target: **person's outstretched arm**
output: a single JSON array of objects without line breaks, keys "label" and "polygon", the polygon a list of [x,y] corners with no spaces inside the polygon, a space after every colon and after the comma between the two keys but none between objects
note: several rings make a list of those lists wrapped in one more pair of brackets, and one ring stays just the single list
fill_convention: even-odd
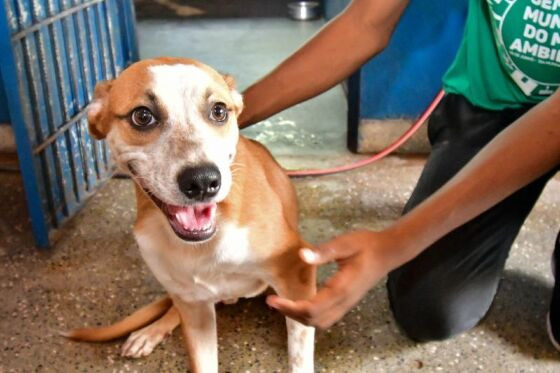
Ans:
[{"label": "person's outstretched arm", "polygon": [[321,264],[335,260],[339,263],[338,272],[326,282],[312,300],[295,302],[274,296],[268,298],[268,303],[288,316],[307,324],[325,328],[337,321],[357,303],[371,287],[389,272],[412,259],[437,240],[454,229],[470,220],[545,173],[560,165],[560,89],[554,95],[531,110],[506,129],[492,141],[453,178],[438,191],[398,220],[386,230],[377,232],[363,230],[344,234],[321,246],[315,252],[305,248],[300,252],[302,259],[311,264]]},{"label": "person's outstretched arm", "polygon": [[408,2],[407,0],[353,0],[344,12],[330,22],[297,51],[266,76],[248,88],[244,93],[244,109],[238,120],[239,126],[243,128],[255,123],[298,103],[320,94],[345,79],[369,59],[384,49],[388,42],[396,25]]}]

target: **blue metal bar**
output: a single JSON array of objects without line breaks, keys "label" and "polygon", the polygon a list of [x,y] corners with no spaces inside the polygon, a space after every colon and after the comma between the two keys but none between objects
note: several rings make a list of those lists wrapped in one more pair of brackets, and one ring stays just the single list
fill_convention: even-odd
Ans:
[{"label": "blue metal bar", "polygon": [[[15,41],[22,38],[28,34],[32,33],[49,24],[58,20],[66,17],[75,13],[77,13],[83,9],[106,0],[91,0],[90,2],[82,4],[66,10],[54,16],[45,19],[28,27],[12,36],[12,40]],[[23,7],[28,7],[27,5]]]},{"label": "blue metal bar", "polygon": [[[102,51],[106,75],[105,74],[105,79],[112,79],[116,77],[116,68],[113,62],[113,52],[111,48],[111,42],[110,35],[107,23],[107,16],[106,12],[107,8],[105,3],[101,3],[96,7],[97,13],[97,20],[99,25],[100,37],[103,43],[102,46]],[[106,172],[112,172],[112,168],[110,156],[106,143],[102,142],[100,145],[102,156],[102,161],[103,167]]]},{"label": "blue metal bar", "polygon": [[[14,98],[20,101],[23,114],[23,122],[30,125],[26,125],[28,139],[31,143],[38,138],[34,124],[33,108],[31,99],[31,87],[28,80],[27,69],[25,62],[24,44],[20,42],[13,46],[13,54],[16,59],[12,62],[15,66],[17,73],[18,86],[14,88],[11,92],[6,89],[6,93],[11,94],[20,94]],[[37,184],[44,209],[50,204],[47,191],[48,186],[46,182],[41,182]],[[44,164],[43,159],[34,157],[34,166],[39,173],[36,180],[43,181],[44,176],[43,174]],[[4,81],[6,88],[9,83]],[[25,167],[25,163],[21,162],[22,167]],[[27,182],[24,177],[24,182]]]},{"label": "blue metal bar", "polygon": [[105,70],[104,79],[106,80],[114,78],[114,68],[111,61],[112,59],[107,29],[106,20],[104,12],[103,4],[101,3],[94,7],[96,19],[100,36],[99,38],[101,42],[100,47],[103,60],[104,72]]},{"label": "blue metal bar", "polygon": [[19,31],[19,27],[17,11],[17,5],[15,1],[16,0],[5,0],[5,6],[7,17],[8,22],[10,30],[10,33],[15,33]]},{"label": "blue metal bar", "polygon": [[[35,37],[23,38],[23,61],[19,61],[20,64],[24,64],[23,74],[19,76],[19,79],[26,79],[29,86],[31,106],[33,110],[33,119],[26,123],[28,127],[32,127],[36,129],[36,141],[41,141],[50,135],[49,120],[45,108],[47,104],[45,100],[45,92],[40,65]],[[61,204],[61,195],[56,173],[56,161],[52,149],[48,148],[45,152],[41,154],[41,172],[44,176],[44,189],[47,193],[46,200],[51,212],[55,215],[55,207]]]},{"label": "blue metal bar", "polygon": [[[19,79],[18,80],[18,86],[21,97],[25,97],[27,98],[31,96],[30,89],[30,85],[27,80],[25,65],[21,61],[24,61],[24,54],[23,43],[20,42],[13,46],[13,53],[16,59],[15,61],[19,61],[21,62],[15,64]],[[32,123],[33,121],[31,101],[28,99],[20,101],[23,109],[24,117],[26,123]],[[27,126],[28,136],[32,143],[37,143],[38,135],[34,126]],[[4,88],[8,84],[4,82]]]},{"label": "blue metal bar", "polygon": [[138,48],[137,44],[135,20],[135,14],[134,7],[131,1],[118,1],[121,24],[124,35],[123,36],[123,46],[125,46],[126,50],[125,54],[127,63],[138,60]]},{"label": "blue metal bar", "polygon": [[23,60],[18,62],[23,64],[24,68],[23,72],[27,78],[27,82],[29,87],[30,96],[26,97],[31,101],[34,116],[33,121],[27,123],[27,127],[33,127],[36,136],[32,142],[39,143],[49,135],[48,120],[46,116],[46,112],[42,109],[47,106],[42,93],[44,90],[38,60],[38,56],[35,38],[27,38],[22,40]]},{"label": "blue metal bar", "polygon": [[78,51],[80,59],[79,71],[80,69],[83,79],[83,85],[82,85],[86,102],[88,102],[92,99],[94,83],[94,79],[90,64],[90,57],[87,52],[88,48],[87,37],[86,39],[85,33],[86,33],[83,15],[82,13],[77,13],[72,15],[74,23],[74,28],[76,32]]},{"label": "blue metal bar", "polygon": [[10,31],[8,27],[8,22],[5,5],[0,8],[0,50],[4,51],[0,55],[0,70],[6,89],[9,93],[7,98],[10,106],[10,115],[16,141],[19,160],[26,167],[21,167],[21,172],[23,177],[27,182],[24,183],[24,188],[32,225],[33,233],[38,247],[45,248],[49,246],[49,228],[47,224],[48,219],[43,207],[38,186],[37,173],[32,154],[32,145],[29,138],[20,98],[21,94],[18,89],[18,72],[15,66],[14,61],[15,61],[10,38]]},{"label": "blue metal bar", "polygon": [[32,0],[31,7],[31,9],[33,17],[33,23],[39,23],[47,17],[46,8],[45,6],[44,8],[42,3],[41,5],[41,0]]},{"label": "blue metal bar", "polygon": [[109,32],[111,36],[111,44],[113,47],[114,64],[116,71],[116,76],[120,73],[127,64],[126,60],[123,54],[123,40],[121,36],[121,32],[120,27],[118,16],[119,12],[118,4],[116,4],[115,0],[106,0],[107,12],[107,21]]},{"label": "blue metal bar", "polygon": [[85,112],[87,103],[92,99],[95,84],[102,80],[113,78],[137,56],[133,15],[132,0],[4,0],[4,7],[0,6],[0,49],[7,52],[0,55],[0,81],[5,89],[18,147],[18,152],[34,236],[39,247],[47,247],[49,243],[49,229],[64,224],[111,174],[114,168],[105,142],[93,140],[89,135]]},{"label": "blue metal bar", "polygon": [[[96,84],[103,80],[104,76],[106,76],[104,70],[102,57],[100,51],[100,41],[98,27],[92,7],[85,10],[85,23],[87,28],[89,39],[89,54],[91,57]],[[102,150],[96,141],[91,141],[91,145],[94,153],[92,154],[95,166],[96,175],[99,180],[105,172],[104,163],[99,161],[102,160]]]},{"label": "blue metal bar", "polygon": [[[77,199],[81,202],[85,201],[87,190],[91,190],[87,175],[87,162],[83,157],[81,152],[79,136],[78,122],[82,117],[85,112],[83,110],[86,104],[86,93],[84,90],[83,78],[81,68],[82,65],[74,23],[74,17],[68,16],[62,20],[64,28],[65,46],[66,57],[70,68],[70,74],[71,78],[69,83],[68,92],[72,92],[73,104],[73,112],[75,117],[71,118],[67,118],[67,123],[73,123],[67,127],[70,129],[64,134],[69,141],[73,159],[72,163],[75,168],[73,175],[77,189]],[[68,9],[71,5],[69,0],[63,0],[63,8]],[[67,126],[63,126],[62,129]]]},{"label": "blue metal bar", "polygon": [[19,28],[22,29],[32,26],[32,15],[30,11],[31,9],[31,4],[29,0],[15,0],[16,5],[17,19],[18,20]]},{"label": "blue metal bar", "polygon": [[86,116],[88,110],[84,109],[66,122],[63,126],[59,128],[39,145],[34,148],[33,151],[34,154],[38,154],[44,151],[45,148],[55,141],[57,137],[61,135],[69,129],[73,125]]},{"label": "blue metal bar", "polygon": [[[56,72],[58,93],[61,99],[60,102],[62,107],[65,124],[72,118],[76,111],[73,101],[74,97],[73,87],[71,83],[70,73],[68,63],[70,59],[68,55],[65,41],[62,20],[56,20],[50,24],[49,29],[54,48],[53,49]],[[59,149],[63,149],[63,156],[65,160],[65,170],[69,171],[71,178],[71,185],[66,187],[72,189],[72,196],[66,196],[72,203],[66,207],[71,211],[67,211],[68,215],[77,207],[81,200],[81,189],[84,188],[83,181],[78,174],[80,163],[76,162],[75,156],[75,151],[68,132],[60,136],[62,140]],[[48,7],[49,16],[54,16],[60,12],[59,2],[51,0],[47,3],[42,5]],[[69,183],[69,181],[64,182]]]},{"label": "blue metal bar", "polygon": [[88,191],[92,191],[94,187],[97,180],[97,175],[95,170],[94,151],[92,142],[94,141],[88,134],[88,125],[87,120],[88,119],[84,118],[79,121],[80,136],[79,137],[80,145],[80,149],[82,156],[86,161],[86,172],[88,183]]},{"label": "blue metal bar", "polygon": [[77,208],[77,202],[74,190],[74,181],[73,172],[71,165],[70,152],[67,145],[65,136],[59,136],[53,146],[57,155],[57,159],[58,175],[62,177],[60,181],[62,185],[63,196],[64,198],[63,212],[68,218]]},{"label": "blue metal bar", "polygon": [[[47,123],[49,135],[56,131],[56,126],[64,124],[64,118],[62,112],[62,104],[59,95],[59,84],[60,78],[57,74],[56,67],[57,63],[53,54],[54,49],[51,31],[52,23],[39,29],[33,34],[28,34],[26,38],[34,37],[37,41],[38,57],[37,63],[41,74],[41,79],[44,83],[43,85],[42,98],[47,104],[44,108],[47,118]],[[61,212],[64,216],[68,216],[73,208],[75,203],[72,181],[70,164],[67,156],[67,148],[65,142],[56,140],[45,153],[48,155],[52,153],[52,161],[49,159],[54,168],[48,167],[47,170],[52,173],[51,177],[55,179],[51,181],[53,191],[60,196],[60,202],[54,205],[55,212]],[[47,4],[42,0],[33,0],[33,10],[34,18],[38,23],[47,17]],[[64,217],[60,214],[56,214],[57,222]]]},{"label": "blue metal bar", "polygon": [[72,165],[74,169],[74,173],[73,176],[75,181],[76,189],[76,197],[78,202],[82,203],[86,197],[87,185],[86,183],[87,177],[84,172],[85,168],[85,161],[81,155],[79,143],[78,126],[74,124],[65,134],[65,136],[70,145],[72,156]]},{"label": "blue metal bar", "polygon": [[[71,85],[73,93],[73,107],[74,115],[82,109],[86,104],[86,96],[84,90],[82,89],[83,85],[83,77],[80,70],[81,62],[79,51],[78,42],[73,17],[70,16],[63,19],[62,21],[64,28],[64,35],[68,61],[70,67],[71,81],[72,81]],[[69,0],[63,0],[63,4],[68,1]]]},{"label": "blue metal bar", "polygon": [[68,55],[64,35],[63,27],[61,21],[57,21],[52,24],[51,33],[51,38],[53,41],[54,60],[58,62],[55,64],[56,74],[59,83],[57,86],[58,94],[61,100],[61,104],[65,121],[74,116],[77,111],[73,103],[74,97],[73,87],[71,83],[70,70],[69,63],[70,59]]},{"label": "blue metal bar", "polygon": [[92,8],[88,8],[84,10],[85,16],[85,21],[87,33],[89,37],[89,55],[91,56],[95,79],[95,84],[103,80],[105,75],[104,72],[102,59],[100,51],[100,42],[98,34],[97,24],[95,21],[95,15]]}]

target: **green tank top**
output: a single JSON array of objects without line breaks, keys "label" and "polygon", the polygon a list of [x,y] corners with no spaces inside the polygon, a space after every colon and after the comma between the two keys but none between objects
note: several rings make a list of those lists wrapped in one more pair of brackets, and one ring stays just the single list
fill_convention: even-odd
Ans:
[{"label": "green tank top", "polygon": [[463,39],[453,63],[442,80],[445,92],[460,94],[466,97],[474,105],[493,110],[519,107],[525,104],[535,104],[550,96],[560,85],[560,0],[469,0],[469,9]]}]

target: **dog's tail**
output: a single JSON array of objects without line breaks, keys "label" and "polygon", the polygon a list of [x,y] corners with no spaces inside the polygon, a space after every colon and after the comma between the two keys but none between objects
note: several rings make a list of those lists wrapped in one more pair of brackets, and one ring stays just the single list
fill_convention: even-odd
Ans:
[{"label": "dog's tail", "polygon": [[163,315],[172,305],[172,300],[166,296],[147,305],[136,311],[132,314],[110,326],[103,327],[85,328],[75,329],[68,331],[59,332],[59,334],[67,338],[80,341],[97,342],[103,342],[112,340],[127,335],[136,330],[148,324]]}]

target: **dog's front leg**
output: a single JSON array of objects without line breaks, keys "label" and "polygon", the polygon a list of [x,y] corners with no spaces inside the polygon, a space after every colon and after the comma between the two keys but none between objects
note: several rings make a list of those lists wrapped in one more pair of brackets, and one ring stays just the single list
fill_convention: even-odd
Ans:
[{"label": "dog's front leg", "polygon": [[315,329],[312,327],[306,326],[290,318],[286,317],[287,332],[288,338],[289,370],[292,373],[312,373],[314,370],[314,337]]},{"label": "dog's front leg", "polygon": [[211,303],[195,302],[191,303],[185,302],[173,296],[173,301],[180,313],[182,330],[191,369],[195,373],[211,373],[218,372],[218,355],[215,305]]},{"label": "dog's front leg", "polygon": [[[314,371],[314,342],[315,328],[304,325],[290,318],[286,317],[287,332],[288,340],[289,368],[289,372],[294,373],[310,373]],[[309,299],[316,293],[315,272],[315,268],[307,265],[302,265],[295,270],[285,273],[276,280],[273,286],[278,295],[285,298],[294,300]]]}]

